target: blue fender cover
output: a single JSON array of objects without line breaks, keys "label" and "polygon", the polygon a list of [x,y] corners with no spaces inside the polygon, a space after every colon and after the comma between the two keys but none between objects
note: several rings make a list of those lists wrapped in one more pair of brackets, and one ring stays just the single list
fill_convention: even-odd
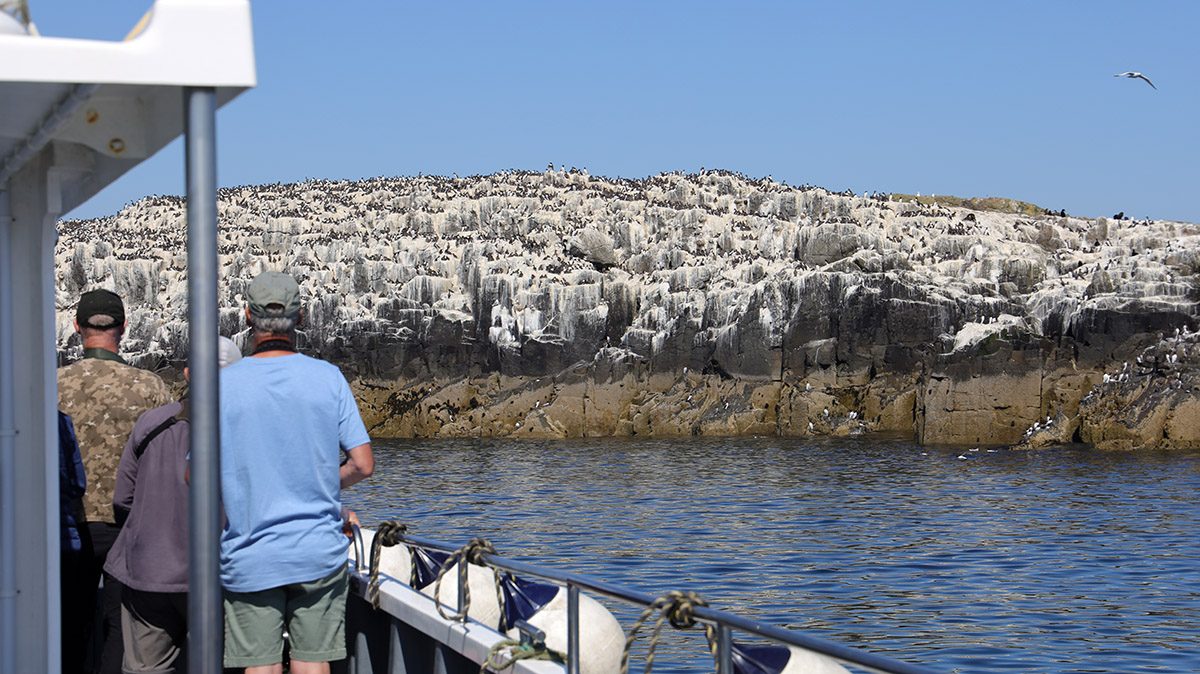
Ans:
[{"label": "blue fender cover", "polygon": [[511,574],[504,574],[501,579],[501,586],[504,598],[503,620],[500,631],[506,631],[512,627],[517,620],[527,620],[553,599],[561,589],[556,585],[534,582],[521,579]]},{"label": "blue fender cover", "polygon": [[413,572],[416,580],[415,589],[421,589],[430,585],[436,581],[440,570],[450,555],[446,553],[428,550],[413,546],[412,551]]},{"label": "blue fender cover", "polygon": [[791,655],[790,649],[783,646],[745,646],[734,643],[732,647],[732,663],[735,674],[779,674],[787,665]]}]

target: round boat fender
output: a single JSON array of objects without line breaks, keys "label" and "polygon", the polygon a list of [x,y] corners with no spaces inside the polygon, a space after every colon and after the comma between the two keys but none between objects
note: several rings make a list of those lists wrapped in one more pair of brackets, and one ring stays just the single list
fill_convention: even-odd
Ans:
[{"label": "round boat fender", "polygon": [[761,646],[751,647],[734,643],[732,657],[734,674],[850,674],[848,670],[831,658],[793,646]]},{"label": "round boat fender", "polygon": [[[554,585],[527,581],[508,574],[503,577],[502,586],[505,598],[505,626],[507,636],[512,639],[520,639],[519,631],[513,626],[516,620],[523,620],[544,632],[546,647],[565,655],[567,651],[568,627],[568,589]],[[616,619],[603,604],[588,595],[579,593],[579,661],[581,674],[608,674],[619,671],[625,642],[625,633]]]},{"label": "round boat fender", "polygon": [[[498,627],[501,613],[497,595],[494,571],[490,568],[474,564],[468,564],[468,585],[470,596],[467,616],[493,629]],[[461,610],[458,603],[459,573],[460,559],[444,571],[441,576],[440,586],[436,582],[437,571],[435,567],[433,580],[423,587],[419,588],[422,593],[433,598],[450,612],[456,613]],[[438,594],[434,596],[435,588]]]},{"label": "round boat fender", "polygon": [[[379,572],[388,576],[402,583],[408,584],[411,577],[411,557],[408,547],[403,545],[396,545],[388,547],[382,547],[380,553]],[[371,550],[376,532],[362,527],[361,532],[363,546],[352,545],[355,560],[360,570],[369,571]]]},{"label": "round boat fender", "polygon": [[[433,583],[436,579],[438,571],[447,558],[447,554],[404,545],[382,546],[380,552],[379,572],[416,589],[421,589]],[[361,528],[362,545],[352,544],[354,557],[359,569],[369,572],[370,566],[370,552],[376,531]],[[413,575],[413,564],[414,556],[417,562],[415,579]]]}]

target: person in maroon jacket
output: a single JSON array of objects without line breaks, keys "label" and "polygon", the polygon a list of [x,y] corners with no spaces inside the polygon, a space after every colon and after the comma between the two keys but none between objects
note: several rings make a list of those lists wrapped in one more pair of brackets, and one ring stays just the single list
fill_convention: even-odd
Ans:
[{"label": "person in maroon jacket", "polygon": [[[107,558],[104,570],[124,584],[121,599],[121,622],[124,645],[123,670],[126,674],[186,672],[187,606],[189,538],[188,488],[185,480],[189,447],[189,403],[186,394],[182,400],[149,410],[139,417],[126,445],[119,464],[113,500],[114,516],[123,526]],[[242,358],[239,348],[228,338],[219,337],[218,361],[222,368]]]}]

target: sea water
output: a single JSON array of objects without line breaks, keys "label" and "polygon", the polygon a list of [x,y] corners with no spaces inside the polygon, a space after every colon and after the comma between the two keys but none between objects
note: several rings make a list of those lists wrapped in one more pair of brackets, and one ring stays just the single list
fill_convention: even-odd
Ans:
[{"label": "sea water", "polygon": [[[410,533],[461,546],[474,536],[485,537],[503,556],[583,574],[657,596],[669,590],[694,590],[713,606],[828,640],[947,672],[1200,672],[1200,453],[1103,453],[1076,446],[1023,451],[989,448],[930,449],[902,439],[720,438],[689,437],[665,440],[514,441],[510,440],[376,440],[376,475],[344,494],[368,526],[392,519],[408,524]],[[653,672],[713,671],[701,632],[665,636],[654,661]],[[627,632],[641,609],[610,605]]]}]

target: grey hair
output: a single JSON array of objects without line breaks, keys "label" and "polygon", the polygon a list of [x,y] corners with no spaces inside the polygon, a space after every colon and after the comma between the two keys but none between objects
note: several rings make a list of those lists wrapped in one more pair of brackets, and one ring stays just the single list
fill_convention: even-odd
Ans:
[{"label": "grey hair", "polygon": [[119,341],[124,336],[125,328],[123,324],[114,322],[113,324],[102,327],[96,327],[85,324],[80,324],[80,334],[86,338],[94,335],[109,334]]},{"label": "grey hair", "polygon": [[284,335],[291,334],[295,330],[297,322],[297,317],[277,316],[257,316],[252,314],[250,318],[250,323],[253,329],[258,333]]}]

